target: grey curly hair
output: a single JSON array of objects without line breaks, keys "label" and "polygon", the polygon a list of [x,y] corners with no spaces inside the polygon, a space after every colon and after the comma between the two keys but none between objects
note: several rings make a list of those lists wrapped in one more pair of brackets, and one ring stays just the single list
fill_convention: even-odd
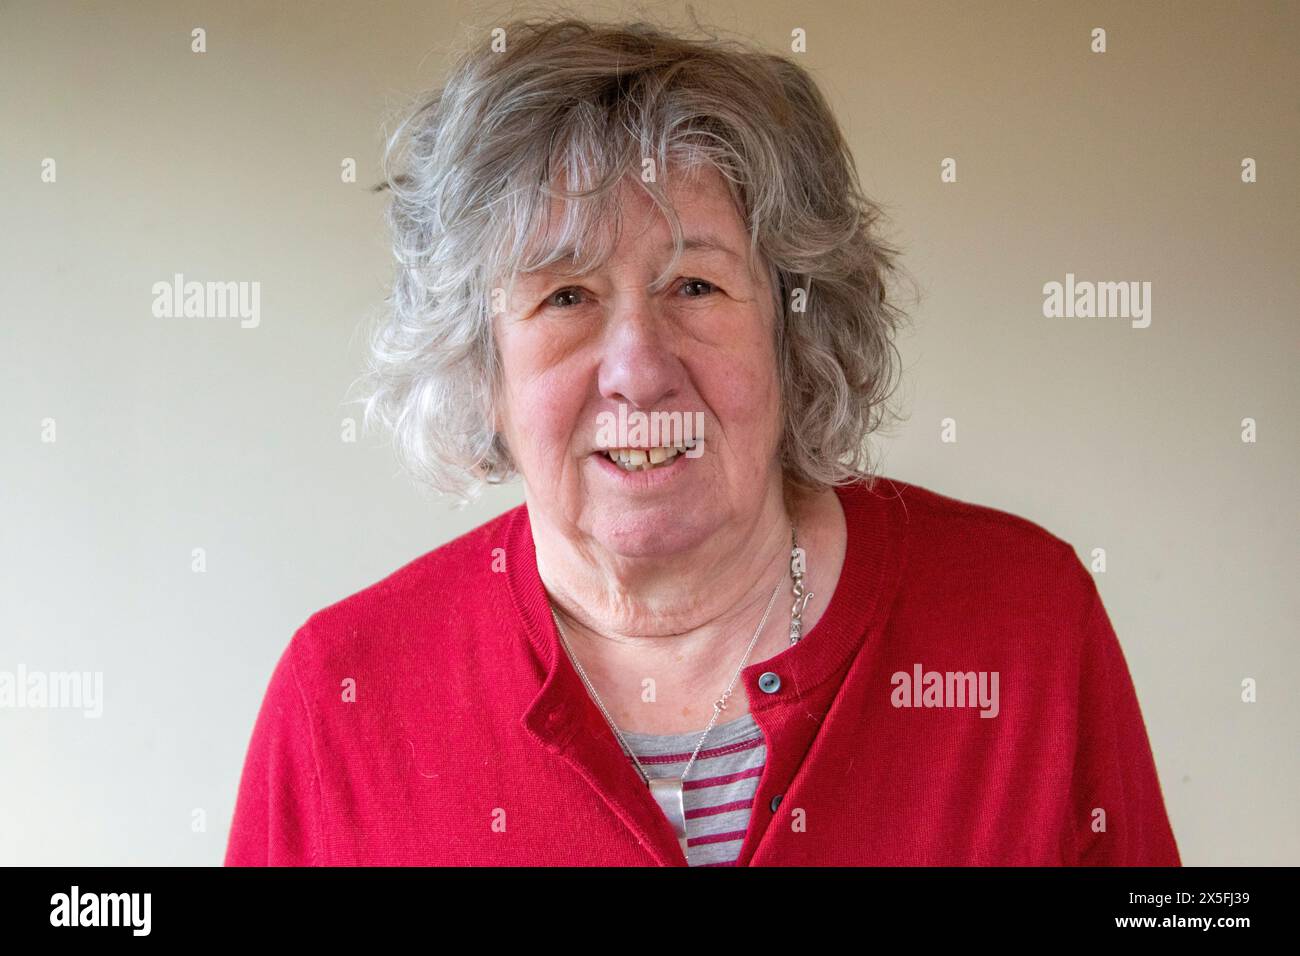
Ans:
[{"label": "grey curly hair", "polygon": [[[895,249],[876,235],[883,212],[861,190],[852,155],[825,99],[806,70],[788,60],[733,40],[687,39],[643,22],[607,25],[555,17],[511,22],[459,58],[445,84],[411,111],[386,142],[382,188],[392,191],[387,217],[398,267],[389,306],[370,334],[364,418],[391,430],[399,460],[416,479],[468,502],[484,485],[511,479],[517,468],[493,421],[501,383],[491,320],[492,290],[521,272],[556,265],[559,248],[578,253],[573,273],[596,267],[611,253],[617,232],[597,227],[619,219],[614,190],[632,174],[665,214],[681,255],[681,227],[661,186],[640,176],[648,157],[662,170],[710,165],[722,175],[751,236],[751,253],[765,265],[776,301],[774,346],[782,393],[781,468],[793,486],[817,488],[869,478],[867,437],[885,422],[899,366],[893,335],[905,315],[886,294],[887,279],[902,274]],[[533,248],[537,225],[548,227],[552,200],[563,199],[564,219],[550,250]],[[803,290],[803,312],[793,307],[794,290]]]}]

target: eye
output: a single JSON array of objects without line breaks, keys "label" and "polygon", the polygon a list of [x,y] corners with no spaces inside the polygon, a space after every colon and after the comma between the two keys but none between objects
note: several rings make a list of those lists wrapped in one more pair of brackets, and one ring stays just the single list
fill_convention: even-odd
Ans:
[{"label": "eye", "polygon": [[[687,297],[701,297],[706,296],[712,292],[716,291],[716,287],[708,281],[696,278],[691,278],[684,281],[681,287],[686,293]],[[700,290],[695,292],[685,291],[691,289]]]},{"label": "eye", "polygon": [[553,292],[546,299],[543,305],[562,309],[569,308],[580,303],[582,291],[576,287],[567,287]]}]

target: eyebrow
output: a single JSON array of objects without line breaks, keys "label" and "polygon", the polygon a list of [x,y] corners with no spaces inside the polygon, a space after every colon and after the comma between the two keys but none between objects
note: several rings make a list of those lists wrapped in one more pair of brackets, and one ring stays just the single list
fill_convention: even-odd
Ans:
[{"label": "eyebrow", "polygon": [[[736,259],[742,258],[733,249],[721,240],[709,235],[685,238],[683,242],[683,251],[696,250],[717,251]],[[661,251],[669,251],[675,248],[671,241],[661,246]]]}]

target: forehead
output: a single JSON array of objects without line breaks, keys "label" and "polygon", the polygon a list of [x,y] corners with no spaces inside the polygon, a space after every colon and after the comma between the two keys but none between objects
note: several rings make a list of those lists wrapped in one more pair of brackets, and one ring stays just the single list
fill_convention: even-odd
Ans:
[{"label": "forehead", "polygon": [[604,196],[591,201],[552,197],[542,222],[528,232],[523,253],[513,270],[526,276],[535,273],[572,275],[591,270],[618,255],[674,254],[676,247],[672,220],[680,227],[681,251],[715,255],[745,263],[750,240],[739,208],[721,175],[710,166],[689,170],[671,170],[659,193],[668,211],[663,210],[645,186],[630,175]]}]

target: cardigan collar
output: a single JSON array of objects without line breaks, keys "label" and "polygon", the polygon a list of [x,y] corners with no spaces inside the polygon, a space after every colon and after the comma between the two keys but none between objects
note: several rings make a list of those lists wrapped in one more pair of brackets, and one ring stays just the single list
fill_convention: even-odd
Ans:
[{"label": "cardigan collar", "polygon": [[[815,734],[817,722],[791,718],[828,709],[851,662],[871,636],[881,632],[901,576],[906,513],[898,491],[888,479],[836,487],[846,519],[847,539],[843,568],[825,613],[798,643],[741,671],[752,714],[768,739],[768,763],[758,795],[769,785],[782,788],[797,769]],[[511,596],[533,647],[546,672],[542,685],[519,721],[546,749],[568,761],[601,795],[663,866],[686,864],[670,826],[618,742],[563,649],[551,615],[548,595],[540,578],[527,505],[521,505],[510,518],[506,532],[507,550],[506,574]],[[783,688],[776,694],[763,693],[758,686],[760,674],[777,672]],[[738,865],[744,865],[754,852],[754,840],[747,836]],[[750,831],[754,837],[759,821],[755,812]]]}]

